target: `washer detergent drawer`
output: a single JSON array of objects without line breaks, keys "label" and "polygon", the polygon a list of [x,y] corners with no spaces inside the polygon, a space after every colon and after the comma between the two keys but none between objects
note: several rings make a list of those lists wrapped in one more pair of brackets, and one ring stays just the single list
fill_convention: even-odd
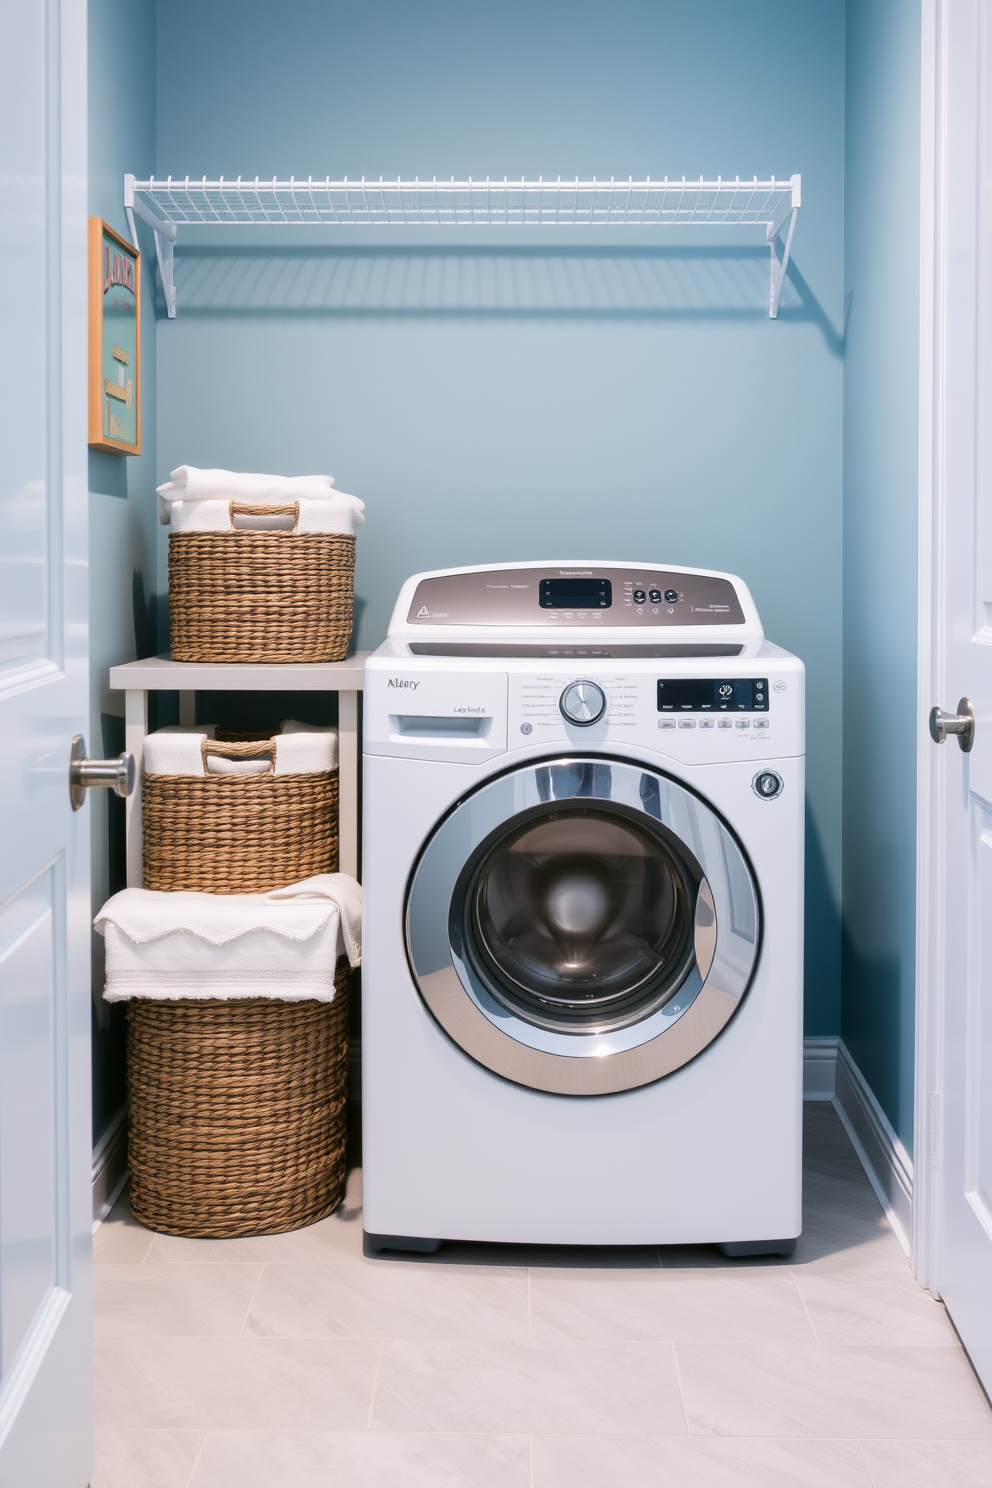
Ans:
[{"label": "washer detergent drawer", "polygon": [[430,672],[402,667],[367,673],[363,735],[365,753],[431,760],[470,763],[487,760],[505,752],[507,740],[507,674],[498,672]]}]

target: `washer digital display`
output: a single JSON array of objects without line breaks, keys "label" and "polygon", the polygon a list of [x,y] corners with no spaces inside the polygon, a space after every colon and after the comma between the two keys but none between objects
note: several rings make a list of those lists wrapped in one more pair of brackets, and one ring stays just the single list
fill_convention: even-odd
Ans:
[{"label": "washer digital display", "polygon": [[612,584],[609,579],[580,576],[557,579],[541,579],[539,589],[539,600],[541,608],[577,610],[606,609],[612,607]]},{"label": "washer digital display", "polygon": [[681,679],[659,680],[657,684],[657,708],[659,712],[713,712],[717,711],[762,712],[768,711],[768,692],[767,679],[730,678],[714,679]]}]

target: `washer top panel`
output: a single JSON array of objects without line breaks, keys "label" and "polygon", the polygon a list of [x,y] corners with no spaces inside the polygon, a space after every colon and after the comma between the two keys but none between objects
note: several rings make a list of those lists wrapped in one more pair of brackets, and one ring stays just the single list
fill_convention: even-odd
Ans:
[{"label": "washer top panel", "polygon": [[725,575],[651,566],[571,566],[546,564],[511,566],[420,576],[403,622],[410,627],[467,626],[584,629],[632,628],[642,630],[711,626],[745,625],[745,616],[733,581]]}]

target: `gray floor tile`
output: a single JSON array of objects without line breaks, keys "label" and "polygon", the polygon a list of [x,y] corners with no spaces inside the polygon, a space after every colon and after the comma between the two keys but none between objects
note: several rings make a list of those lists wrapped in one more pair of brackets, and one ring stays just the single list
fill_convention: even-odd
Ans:
[{"label": "gray floor tile", "polygon": [[643,1435],[606,1437],[536,1435],[532,1438],[533,1488],[873,1488],[856,1442],[821,1440],[694,1439]]},{"label": "gray floor tile", "polygon": [[190,1488],[319,1488],[340,1484],[342,1488],[531,1488],[528,1437],[445,1433],[243,1432],[207,1432]]},{"label": "gray floor tile", "polygon": [[159,1431],[153,1430],[96,1430],[95,1461],[89,1488],[187,1488],[203,1436],[202,1431],[188,1430]]},{"label": "gray floor tile", "polygon": [[691,1434],[766,1437],[799,1436],[852,1438],[864,1436],[992,1439],[992,1413],[960,1347],[799,1345],[757,1343],[741,1345],[679,1345],[675,1351]]},{"label": "gray floor tile", "polygon": [[380,1345],[369,1340],[152,1337],[97,1339],[96,1352],[96,1425],[113,1429],[248,1429],[277,1428],[359,1430],[367,1426]]},{"label": "gray floor tile", "polygon": [[625,1343],[461,1343],[423,1344],[387,1341],[383,1346],[371,1423],[378,1430],[530,1433],[537,1431],[654,1432],[660,1434],[684,1434],[686,1429],[671,1347],[663,1344]]},{"label": "gray floor tile", "polygon": [[992,1481],[992,1441],[878,1441],[862,1440],[861,1448],[871,1474],[873,1488],[987,1488]]}]

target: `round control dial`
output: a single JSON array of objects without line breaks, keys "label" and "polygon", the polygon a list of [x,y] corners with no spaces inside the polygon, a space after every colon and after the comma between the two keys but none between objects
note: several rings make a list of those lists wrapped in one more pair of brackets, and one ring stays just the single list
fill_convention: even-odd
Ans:
[{"label": "round control dial", "polygon": [[591,726],[601,719],[606,710],[606,697],[601,687],[592,681],[580,680],[569,684],[563,691],[559,700],[560,712],[567,722],[580,726]]},{"label": "round control dial", "polygon": [[784,787],[783,779],[774,770],[764,770],[756,774],[752,783],[752,789],[759,798],[765,800],[774,800],[781,794]]}]

